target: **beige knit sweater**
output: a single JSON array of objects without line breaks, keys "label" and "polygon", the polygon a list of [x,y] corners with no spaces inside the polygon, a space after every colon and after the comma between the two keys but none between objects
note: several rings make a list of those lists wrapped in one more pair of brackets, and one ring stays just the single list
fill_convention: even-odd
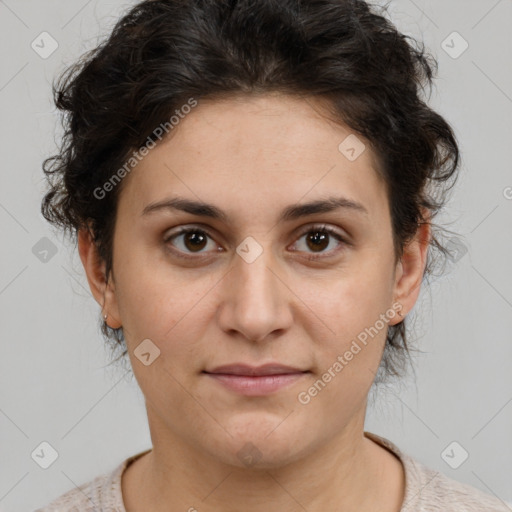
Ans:
[{"label": "beige knit sweater", "polygon": [[[400,512],[512,512],[512,506],[499,499],[484,493],[474,488],[451,479],[438,472],[427,467],[406,454],[402,453],[393,443],[386,439],[365,431],[365,435],[386,448],[399,457],[405,469],[405,496]],[[132,461],[151,450],[146,450],[126,459],[110,473],[101,475],[75,489],[69,491],[36,512],[126,512],[121,491],[121,477],[124,470]],[[338,512],[334,510],[326,512]]]}]

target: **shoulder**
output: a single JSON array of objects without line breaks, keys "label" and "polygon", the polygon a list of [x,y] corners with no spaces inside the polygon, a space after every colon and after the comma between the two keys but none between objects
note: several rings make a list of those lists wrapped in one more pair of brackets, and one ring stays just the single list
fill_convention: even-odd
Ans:
[{"label": "shoulder", "polygon": [[120,486],[120,475],[124,465],[124,462],[111,473],[100,475],[93,479],[63,494],[47,505],[35,511],[36,512],[95,512],[101,510],[110,510],[119,512],[123,512],[119,505],[118,501]]},{"label": "shoulder", "polygon": [[123,461],[111,472],[100,475],[89,481],[69,491],[55,499],[45,506],[36,510],[35,512],[96,512],[100,510],[106,510],[114,512],[125,512],[122,496],[121,483],[122,474],[126,468],[131,462],[149,451],[147,450],[130,457]]},{"label": "shoulder", "polygon": [[491,512],[508,512],[512,511],[504,502],[495,497],[469,485],[454,480],[441,473],[426,466],[409,456],[402,455],[407,468],[406,475],[410,483],[409,491],[404,500],[402,512],[411,512],[417,510],[428,512],[478,512],[482,511]]},{"label": "shoulder", "polygon": [[395,445],[391,441],[371,433],[365,433],[366,436],[382,445],[398,456],[404,466],[405,474],[405,494],[402,507],[400,512],[483,512],[511,512],[511,508],[503,501],[478,489],[450,478],[440,472],[426,466],[412,457],[404,453]]}]

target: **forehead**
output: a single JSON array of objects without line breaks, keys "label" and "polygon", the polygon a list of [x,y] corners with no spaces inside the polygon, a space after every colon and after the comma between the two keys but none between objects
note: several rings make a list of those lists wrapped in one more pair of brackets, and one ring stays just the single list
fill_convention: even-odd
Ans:
[{"label": "forehead", "polygon": [[215,100],[203,100],[179,121],[170,134],[144,157],[124,180],[122,198],[141,211],[148,203],[173,195],[185,196],[210,202],[221,201],[247,208],[256,205],[278,205],[286,197],[286,203],[323,196],[337,191],[350,198],[367,204],[369,209],[381,207],[385,198],[384,185],[376,171],[376,159],[367,141],[348,127],[329,120],[322,103],[312,98],[301,98],[276,94],[256,96],[241,95]]}]

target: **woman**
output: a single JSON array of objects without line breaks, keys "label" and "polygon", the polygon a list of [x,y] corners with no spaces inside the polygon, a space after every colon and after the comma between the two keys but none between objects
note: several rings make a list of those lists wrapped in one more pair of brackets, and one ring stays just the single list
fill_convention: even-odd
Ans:
[{"label": "woman", "polygon": [[41,206],[45,218],[77,235],[79,253],[93,294],[103,310],[104,334],[127,354],[145,399],[153,447],[122,462],[114,471],[74,489],[41,510],[196,511],[332,511],[507,510],[501,501],[431,470],[404,453],[390,441],[363,430],[368,394],[375,379],[403,373],[407,360],[405,321],[431,268],[433,250],[446,254],[432,223],[457,175],[459,148],[449,124],[420,98],[420,89],[431,82],[434,63],[362,0],[303,1],[299,0],[158,0],[141,2],[119,21],[108,40],[65,74],[55,91],[57,107],[68,113],[67,130],[60,154],[44,162],[51,187]]}]

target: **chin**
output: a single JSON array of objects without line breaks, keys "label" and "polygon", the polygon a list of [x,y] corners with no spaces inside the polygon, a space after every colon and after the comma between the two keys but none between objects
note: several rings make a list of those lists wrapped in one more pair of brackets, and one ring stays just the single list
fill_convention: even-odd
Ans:
[{"label": "chin", "polygon": [[299,426],[290,418],[283,420],[282,416],[259,414],[244,414],[243,418],[232,419],[226,429],[232,436],[225,436],[215,444],[221,449],[216,453],[211,453],[214,457],[230,465],[242,468],[267,470],[285,466],[299,459],[307,450],[308,443],[306,437],[300,432],[311,432],[311,429]]}]

